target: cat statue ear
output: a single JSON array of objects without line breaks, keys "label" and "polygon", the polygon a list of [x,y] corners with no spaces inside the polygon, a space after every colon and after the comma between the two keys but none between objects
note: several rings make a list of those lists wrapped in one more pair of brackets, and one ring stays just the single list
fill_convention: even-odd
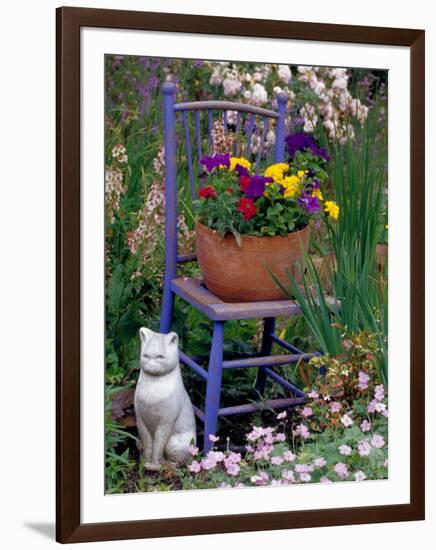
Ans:
[{"label": "cat statue ear", "polygon": [[141,327],[139,331],[140,338],[142,343],[144,343],[151,338],[154,333],[153,332],[153,331],[145,327]]},{"label": "cat statue ear", "polygon": [[177,334],[175,332],[171,332],[166,335],[166,340],[167,344],[172,345],[178,346],[179,339]]}]

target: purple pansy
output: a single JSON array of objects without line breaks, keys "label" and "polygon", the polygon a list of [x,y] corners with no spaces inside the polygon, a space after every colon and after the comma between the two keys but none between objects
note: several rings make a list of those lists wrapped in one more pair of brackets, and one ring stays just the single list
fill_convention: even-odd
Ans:
[{"label": "purple pansy", "polygon": [[293,159],[297,151],[303,151],[309,149],[313,155],[322,158],[328,162],[330,158],[325,148],[320,147],[316,144],[312,135],[301,132],[297,132],[286,137],[285,140],[291,160]]},{"label": "purple pansy", "polygon": [[298,201],[308,213],[312,213],[317,212],[320,210],[320,204],[317,196],[311,196],[304,192],[303,192]]},{"label": "purple pansy", "polygon": [[236,164],[234,170],[238,175],[239,177],[242,176],[250,176],[249,172],[247,168],[240,164]]},{"label": "purple pansy", "polygon": [[258,175],[253,175],[251,179],[250,183],[245,193],[246,197],[254,199],[262,196],[265,190],[266,183],[274,182],[272,177],[266,177]]},{"label": "purple pansy", "polygon": [[230,166],[230,153],[224,154],[218,154],[211,156],[205,156],[199,161],[206,169],[210,173],[216,168],[220,168],[220,166],[226,167],[228,169]]}]

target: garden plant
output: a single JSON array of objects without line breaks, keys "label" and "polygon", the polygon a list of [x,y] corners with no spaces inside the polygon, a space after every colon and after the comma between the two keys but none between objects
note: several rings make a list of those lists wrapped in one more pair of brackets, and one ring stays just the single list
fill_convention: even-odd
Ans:
[{"label": "garden plant", "polygon": [[[106,92],[105,115],[105,155],[106,399],[106,491],[110,493],[358,481],[386,478],[388,473],[388,419],[387,264],[379,259],[380,244],[387,245],[387,73],[376,70],[173,59],[110,55],[105,58]],[[276,110],[278,94],[287,93],[285,163],[256,159],[259,135],[253,132],[250,155],[236,154],[232,135],[237,123],[229,110],[226,127],[217,122],[213,127],[211,149],[194,159],[198,168],[198,198],[191,200],[184,149],[178,150],[178,222],[180,254],[192,254],[196,247],[196,224],[200,223],[223,237],[282,237],[310,226],[307,248],[302,251],[299,277],[289,270],[285,279],[267,274],[279,290],[300,305],[302,315],[278,320],[277,329],[281,338],[304,351],[319,351],[320,356],[280,370],[285,378],[306,392],[306,402],[297,408],[279,412],[264,408],[256,414],[222,418],[212,449],[206,455],[193,445],[188,464],[164,467],[160,472],[147,472],[138,454],[133,395],[138,374],[139,328],[144,325],[158,332],[161,306],[165,248],[164,229],[165,191],[161,85],[170,80],[176,87],[176,101],[228,100]],[[205,362],[209,353],[211,330],[206,318],[185,303],[176,301],[174,328],[185,351]],[[242,359],[259,350],[263,322],[249,320],[226,324],[226,355]],[[225,406],[238,404],[242,395],[254,394],[256,370],[224,370],[222,401]],[[187,369],[183,370],[184,384],[193,401],[202,404],[205,387]],[[273,381],[262,398],[284,396],[285,390]],[[194,262],[182,265],[182,273],[199,278],[201,268]],[[265,131],[265,148],[273,147],[274,132]]]}]

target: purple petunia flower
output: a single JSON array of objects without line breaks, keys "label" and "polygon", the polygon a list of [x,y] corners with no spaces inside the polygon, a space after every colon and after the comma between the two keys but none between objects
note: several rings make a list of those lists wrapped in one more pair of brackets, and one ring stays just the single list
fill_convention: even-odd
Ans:
[{"label": "purple petunia flower", "polygon": [[310,213],[314,213],[320,211],[320,204],[317,196],[313,197],[303,192],[301,196],[298,200],[299,204],[302,205],[305,210]]},{"label": "purple petunia flower", "polygon": [[206,169],[210,174],[215,168],[219,168],[221,166],[228,168],[230,167],[230,153],[224,154],[218,154],[211,156],[205,156],[199,161]]},{"label": "purple petunia flower", "polygon": [[286,137],[285,140],[291,160],[293,159],[297,151],[304,151],[309,149],[313,155],[322,158],[328,162],[330,158],[325,148],[320,147],[316,144],[312,135],[301,132],[297,132]]},{"label": "purple petunia flower", "polygon": [[246,197],[254,199],[262,196],[265,190],[266,182],[272,182],[273,178],[256,175],[251,177],[250,183],[245,193]]}]

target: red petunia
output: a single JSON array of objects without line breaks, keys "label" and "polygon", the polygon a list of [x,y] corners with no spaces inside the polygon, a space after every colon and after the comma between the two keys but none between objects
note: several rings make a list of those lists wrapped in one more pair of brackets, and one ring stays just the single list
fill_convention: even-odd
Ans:
[{"label": "red petunia", "polygon": [[249,176],[241,175],[243,176],[240,176],[238,181],[240,188],[240,190],[244,193],[246,192],[250,184],[251,180]]},{"label": "red petunia", "polygon": [[254,200],[250,198],[241,198],[238,203],[238,211],[242,213],[246,221],[250,220],[256,213],[257,211],[256,205],[254,204]]},{"label": "red petunia", "polygon": [[201,188],[199,192],[199,196],[206,199],[209,198],[215,199],[217,195],[215,189],[211,186],[208,186]]},{"label": "red petunia", "polygon": [[232,188],[227,188],[226,191],[227,193],[232,194],[234,191],[234,189]]}]

